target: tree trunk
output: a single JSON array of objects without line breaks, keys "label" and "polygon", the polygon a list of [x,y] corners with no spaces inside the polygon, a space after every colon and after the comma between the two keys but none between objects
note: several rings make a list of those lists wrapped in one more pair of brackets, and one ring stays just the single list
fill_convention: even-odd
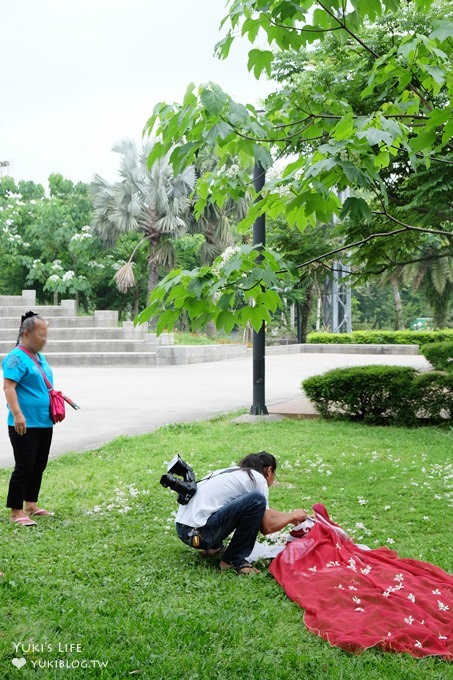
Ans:
[{"label": "tree trunk", "polygon": [[398,275],[391,276],[391,283],[393,291],[394,298],[396,311],[396,330],[403,330],[403,312],[401,299],[399,290],[399,286]]},{"label": "tree trunk", "polygon": [[[133,316],[134,320],[138,315],[139,311],[139,295],[137,291],[136,294],[135,293],[134,303],[134,309]],[[136,291],[138,290],[137,289],[136,287]]]},{"label": "tree trunk", "polygon": [[[150,256],[149,261],[149,273],[148,282],[147,299],[151,293],[157,285],[159,281],[158,272],[158,268]],[[157,319],[154,317],[152,317],[149,322],[149,329],[155,332],[157,324]]]},{"label": "tree trunk", "polygon": [[158,267],[153,261],[149,260],[149,267],[148,290],[148,296],[154,289],[157,285],[159,280],[158,273]]},{"label": "tree trunk", "polygon": [[308,322],[312,304],[312,298],[313,286],[308,286],[304,300],[300,304],[300,313],[301,317],[300,326],[300,338],[298,338],[298,342],[302,343],[306,343],[307,339],[308,329]]},{"label": "tree trunk", "polygon": [[217,330],[214,321],[210,320],[206,325],[204,329],[205,332],[208,337],[212,339],[216,336],[217,332]]}]

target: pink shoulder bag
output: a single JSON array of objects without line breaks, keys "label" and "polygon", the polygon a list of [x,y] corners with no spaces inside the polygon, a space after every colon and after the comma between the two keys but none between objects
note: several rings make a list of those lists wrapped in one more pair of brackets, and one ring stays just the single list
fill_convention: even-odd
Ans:
[{"label": "pink shoulder bag", "polygon": [[54,390],[52,385],[47,378],[41,366],[37,360],[33,355],[26,347],[19,345],[19,348],[31,358],[39,368],[49,393],[50,403],[50,415],[53,423],[61,422],[65,417],[65,401],[69,403],[74,409],[78,409],[77,404],[64,395],[59,391]]}]

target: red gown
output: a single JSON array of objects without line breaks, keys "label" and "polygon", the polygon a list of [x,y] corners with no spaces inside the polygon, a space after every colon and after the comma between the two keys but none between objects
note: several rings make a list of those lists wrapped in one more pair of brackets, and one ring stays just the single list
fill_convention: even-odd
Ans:
[{"label": "red gown", "polygon": [[275,579],[283,586],[288,597],[305,609],[304,620],[307,628],[332,644],[348,651],[358,653],[375,645],[386,651],[406,652],[415,657],[437,655],[453,661],[453,577],[438,567],[416,560],[400,558],[397,553],[385,547],[373,550],[366,550],[354,544],[343,530],[330,519],[324,505],[313,505],[317,522],[307,534],[288,543],[284,550],[271,563],[270,570]]}]

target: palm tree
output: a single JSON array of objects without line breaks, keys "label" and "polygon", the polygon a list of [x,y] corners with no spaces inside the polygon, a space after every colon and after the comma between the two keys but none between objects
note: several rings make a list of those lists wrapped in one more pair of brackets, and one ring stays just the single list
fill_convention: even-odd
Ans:
[{"label": "palm tree", "polygon": [[451,303],[453,296],[453,257],[448,250],[442,250],[432,238],[426,240],[419,252],[420,257],[413,263],[407,266],[405,273],[406,281],[412,284],[414,290],[420,289],[426,301],[433,311],[435,325],[439,328],[445,328],[451,314]]},{"label": "palm tree", "polygon": [[[199,251],[200,258],[203,264],[210,264],[228,247],[234,244],[237,239],[235,235],[235,226],[246,216],[251,200],[247,193],[245,197],[234,200],[227,195],[221,208],[212,201],[208,201],[202,213],[196,218],[192,212],[187,226],[191,233],[200,233],[205,237]],[[209,150],[202,150],[197,157],[196,168],[197,175],[201,176],[206,172],[215,170],[217,162]],[[237,169],[232,159],[228,172],[236,173]]]},{"label": "palm tree", "polygon": [[147,159],[153,144],[145,145],[139,152],[133,140],[125,139],[112,148],[121,155],[120,180],[112,184],[96,174],[90,188],[93,203],[93,225],[95,233],[107,244],[113,244],[120,234],[129,231],[143,232],[143,237],[132,253],[127,263],[116,273],[115,280],[120,291],[124,292],[135,285],[132,260],[137,248],[143,243],[147,242],[149,250],[149,263],[148,294],[154,289],[158,282],[158,266],[171,268],[174,264],[174,254],[173,241],[185,232],[186,224],[183,218],[186,214],[190,205],[189,196],[195,185],[195,169],[191,166],[175,177],[167,156],[148,168]]},{"label": "palm tree", "polygon": [[[215,204],[213,200],[208,200],[201,214],[196,217],[192,209],[188,221],[188,231],[193,234],[202,234],[204,238],[198,252],[201,263],[209,265],[230,246],[239,240],[235,227],[246,215],[251,200],[247,192],[244,197],[233,200],[230,196],[226,197],[221,207]],[[204,173],[215,169],[217,161],[209,150],[202,150],[198,155],[196,165],[196,174],[201,177]],[[214,322],[209,320],[203,331],[210,337],[214,337],[216,330]],[[228,172],[234,173],[238,171],[232,159]]]}]

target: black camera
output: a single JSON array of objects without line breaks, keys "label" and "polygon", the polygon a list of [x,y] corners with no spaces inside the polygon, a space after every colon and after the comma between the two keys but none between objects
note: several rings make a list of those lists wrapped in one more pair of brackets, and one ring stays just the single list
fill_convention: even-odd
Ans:
[{"label": "black camera", "polygon": [[168,465],[167,473],[162,476],[160,480],[160,484],[165,487],[174,490],[178,495],[177,502],[182,505],[186,505],[194,495],[197,489],[197,485],[195,475],[191,467],[183,461],[179,455],[177,454]]}]

